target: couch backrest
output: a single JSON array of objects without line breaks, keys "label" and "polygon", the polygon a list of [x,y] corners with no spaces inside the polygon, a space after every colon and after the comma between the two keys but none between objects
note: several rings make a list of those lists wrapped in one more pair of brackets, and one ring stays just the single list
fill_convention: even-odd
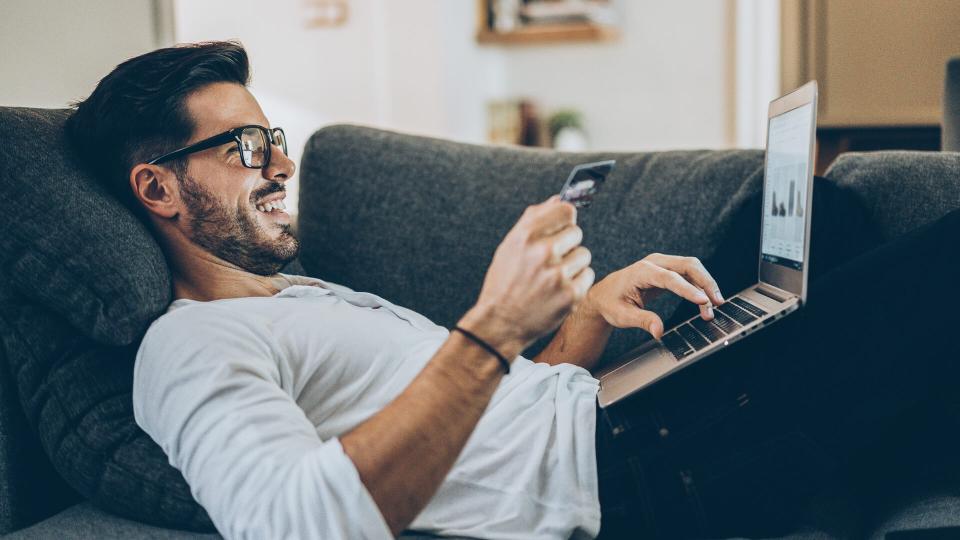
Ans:
[{"label": "couch backrest", "polygon": [[[759,197],[763,154],[759,151],[704,151],[574,154],[506,147],[477,146],[352,126],[333,126],[317,131],[307,144],[301,166],[300,227],[303,242],[302,263],[309,273],[359,289],[369,290],[428,315],[439,324],[451,326],[476,298],[492,252],[526,205],[541,201],[557,191],[573,164],[614,157],[619,162],[593,206],[580,212],[579,220],[585,232],[584,244],[592,250],[598,278],[654,251],[687,254],[714,261],[711,271],[731,281],[755,271],[756,260],[746,255],[746,267],[726,268],[732,262],[715,256],[719,244],[731,231],[754,230],[756,217],[746,215],[747,224],[734,224],[734,217],[750,197]],[[884,239],[890,239],[960,206],[960,153],[880,152],[842,155],[827,175],[860,199]],[[615,357],[638,343],[643,333],[615,333],[605,358]],[[666,302],[656,308],[667,315],[676,304]],[[543,340],[527,353],[534,354]],[[757,253],[751,245],[744,252]]]},{"label": "couch backrest", "polygon": [[[712,257],[717,243],[731,225],[731,217],[760,187],[763,154],[759,151],[685,151],[646,153],[566,153],[510,147],[478,146],[353,126],[335,126],[319,130],[308,142],[301,165],[299,224],[303,245],[301,260],[309,273],[358,289],[369,290],[427,315],[438,324],[451,326],[475,301],[493,251],[527,205],[539,202],[558,192],[573,165],[610,157],[618,162],[592,206],[579,212],[579,220],[599,278],[654,251]],[[616,333],[606,356],[623,353],[645,335],[639,332]],[[657,309],[668,315],[677,304],[667,295]],[[747,260],[747,267],[755,268],[756,260]]]},{"label": "couch backrest", "polygon": [[881,151],[865,153],[849,153],[841,155],[825,174],[840,186],[847,187],[858,195],[874,221],[882,240],[888,240],[936,219],[955,209],[960,207],[960,152]]}]

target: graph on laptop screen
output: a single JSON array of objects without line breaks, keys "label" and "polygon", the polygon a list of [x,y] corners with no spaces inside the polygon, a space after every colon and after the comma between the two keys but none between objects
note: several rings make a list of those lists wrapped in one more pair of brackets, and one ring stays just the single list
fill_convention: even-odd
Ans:
[{"label": "graph on laptop screen", "polygon": [[814,109],[812,104],[807,104],[774,117],[769,120],[764,193],[761,250],[763,260],[798,270],[803,269],[806,202],[809,170],[810,132]]}]

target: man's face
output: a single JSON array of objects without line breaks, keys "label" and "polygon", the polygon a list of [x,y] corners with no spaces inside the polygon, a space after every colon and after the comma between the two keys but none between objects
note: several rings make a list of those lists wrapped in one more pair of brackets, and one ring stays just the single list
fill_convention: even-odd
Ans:
[{"label": "man's face", "polygon": [[[243,167],[235,142],[190,154],[186,177],[179,178],[184,232],[192,242],[214,255],[247,271],[262,275],[274,274],[299,254],[299,243],[290,230],[290,216],[281,208],[264,211],[271,206],[281,206],[286,193],[285,183],[295,171],[295,165],[277,146],[273,146],[269,165],[259,170]],[[214,83],[195,92],[186,99],[187,110],[193,119],[195,128],[190,144],[239,126],[252,124],[271,127],[253,96],[242,85],[230,83]]]}]

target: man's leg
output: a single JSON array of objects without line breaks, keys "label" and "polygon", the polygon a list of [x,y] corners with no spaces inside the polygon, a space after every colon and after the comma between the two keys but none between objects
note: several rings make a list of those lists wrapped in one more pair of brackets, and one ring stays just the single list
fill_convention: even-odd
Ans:
[{"label": "man's leg", "polygon": [[[808,304],[796,313],[642,393],[637,399],[609,410],[611,427],[622,432],[615,438],[630,457],[626,458],[639,493],[629,504],[634,514],[648,516],[643,525],[664,537],[768,533],[788,524],[801,500],[827,481],[835,470],[846,468],[856,456],[869,455],[872,445],[882,444],[888,428],[905,415],[940,405],[957,384],[958,332],[953,330],[960,305],[960,210],[826,273],[811,286]],[[944,426],[944,444],[955,444],[959,425]],[[608,496],[607,505],[619,503]]]}]

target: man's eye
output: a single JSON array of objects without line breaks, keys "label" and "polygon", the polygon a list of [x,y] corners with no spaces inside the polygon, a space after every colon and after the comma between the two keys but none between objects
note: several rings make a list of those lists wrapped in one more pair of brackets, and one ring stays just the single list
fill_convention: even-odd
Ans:
[{"label": "man's eye", "polygon": [[227,151],[227,153],[236,153],[238,152],[238,148],[235,146],[231,146]]}]

